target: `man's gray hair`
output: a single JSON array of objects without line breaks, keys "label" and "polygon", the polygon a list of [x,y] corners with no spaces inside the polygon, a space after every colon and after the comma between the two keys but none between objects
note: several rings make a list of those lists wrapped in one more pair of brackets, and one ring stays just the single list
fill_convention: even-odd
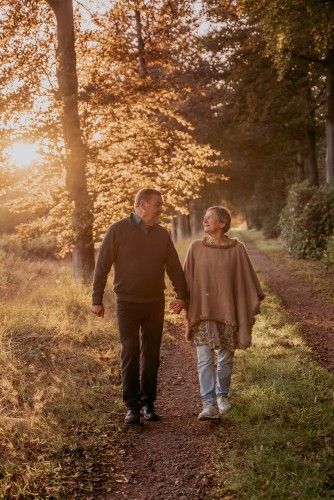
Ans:
[{"label": "man's gray hair", "polygon": [[225,223],[225,227],[223,229],[225,234],[229,231],[231,224],[231,215],[228,209],[225,208],[221,206],[214,206],[207,209],[210,210],[215,210],[219,222],[221,223]]},{"label": "man's gray hair", "polygon": [[156,195],[162,197],[161,193],[158,190],[150,188],[144,188],[146,189],[141,189],[136,195],[135,197],[134,208],[138,208],[142,200],[147,202],[150,200],[151,196]]}]

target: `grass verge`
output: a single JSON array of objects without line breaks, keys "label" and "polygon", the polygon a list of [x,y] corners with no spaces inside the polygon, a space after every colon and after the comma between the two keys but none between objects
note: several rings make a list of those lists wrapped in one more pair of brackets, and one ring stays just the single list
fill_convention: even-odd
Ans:
[{"label": "grass verge", "polygon": [[333,268],[329,268],[320,260],[298,259],[289,256],[284,249],[283,243],[279,238],[275,239],[264,239],[261,231],[251,230],[235,231],[236,236],[239,234],[241,241],[243,235],[252,240],[255,245],[262,251],[289,269],[293,275],[312,287],[314,290],[334,307],[334,272]]},{"label": "grass verge", "polygon": [[[253,333],[253,346],[245,351],[237,351],[236,355],[231,394],[232,410],[223,417],[221,424],[214,428],[215,446],[211,465],[214,471],[213,486],[209,498],[268,499],[298,498],[303,499],[334,498],[334,449],[333,445],[334,427],[334,376],[312,359],[296,325],[292,323],[284,311],[278,298],[266,290],[267,296],[262,306],[262,312],[257,318]],[[283,252],[279,241],[264,241],[260,234],[251,237],[259,248],[275,258],[282,258]]]},{"label": "grass verge", "polygon": [[247,499],[290,498],[308,499],[333,498],[334,484],[334,453],[333,442],[334,420],[334,377],[310,357],[306,346],[299,335],[297,326],[291,323],[283,311],[277,298],[269,293],[254,327],[254,345],[246,351],[237,351],[231,398],[233,408],[223,419],[222,424],[214,431],[217,445],[214,454],[215,485],[212,497]]},{"label": "grass verge", "polygon": [[[69,498],[88,498],[93,488],[96,492],[101,484],[105,487],[106,479],[103,475],[107,465],[118,451],[119,421],[119,409],[121,405],[118,338],[113,321],[112,292],[108,291],[109,316],[105,322],[90,313],[90,287],[73,286],[69,267],[46,261],[32,261],[21,259],[17,253],[6,244],[0,248],[1,299],[0,312],[0,364],[1,370],[0,393],[0,497],[5,499],[46,498],[50,499]],[[115,479],[109,467],[107,480],[112,483]]]}]

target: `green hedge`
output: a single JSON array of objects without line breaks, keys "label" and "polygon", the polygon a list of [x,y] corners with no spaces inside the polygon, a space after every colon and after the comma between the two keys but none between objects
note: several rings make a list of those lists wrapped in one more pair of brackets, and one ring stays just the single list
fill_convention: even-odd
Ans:
[{"label": "green hedge", "polygon": [[326,265],[332,267],[334,267],[334,231],[332,235],[327,241],[326,247],[323,254],[323,260]]},{"label": "green hedge", "polygon": [[279,179],[275,179],[269,176],[262,176],[257,182],[254,188],[254,194],[247,206],[247,222],[248,228],[262,229],[265,238],[276,238],[279,234],[279,228],[278,224],[280,214],[285,202],[285,191],[283,181]]},{"label": "green hedge", "polygon": [[334,184],[317,187],[311,186],[308,182],[292,185],[289,191],[286,205],[282,211],[280,217],[279,225],[281,232],[281,236],[288,251],[291,255],[301,258],[319,259],[323,255],[329,240],[334,231]]}]

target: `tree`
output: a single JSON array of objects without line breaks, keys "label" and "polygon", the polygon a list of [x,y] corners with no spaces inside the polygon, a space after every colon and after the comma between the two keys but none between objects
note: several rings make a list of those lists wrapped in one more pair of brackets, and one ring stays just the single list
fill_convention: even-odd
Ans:
[{"label": "tree", "polygon": [[327,87],[326,136],[327,148],[326,181],[331,183],[334,179],[334,40],[334,3],[330,0],[294,0],[290,1],[272,0],[242,0],[239,5],[245,13],[256,16],[263,31],[267,46],[267,51],[282,76],[292,71],[296,59],[313,62],[322,65]]},{"label": "tree", "polygon": [[[44,139],[45,162],[26,176],[19,184],[20,194],[12,205],[12,210],[29,210],[33,215],[33,220],[17,229],[21,237],[28,239],[47,233],[56,238],[62,256],[72,251],[76,233],[70,223],[73,213],[81,200],[87,200],[88,223],[93,209],[93,238],[100,242],[102,234],[111,222],[129,213],[136,190],[151,185],[164,191],[167,208],[173,206],[183,212],[187,211],[188,199],[197,198],[204,183],[224,178],[221,168],[224,164],[220,154],[205,144],[200,143],[195,139],[193,127],[180,113],[182,102],[191,91],[182,70],[181,53],[186,53],[191,27],[188,15],[192,2],[113,2],[103,14],[95,9],[95,4],[89,5],[92,10],[90,28],[86,19],[83,27],[79,9],[74,12],[76,31],[76,53],[73,52],[73,16],[71,11],[65,20],[63,16],[65,3],[51,2],[56,14],[58,35],[65,36],[62,50],[58,40],[57,76],[59,80],[58,89],[52,79],[55,65],[54,53],[47,50],[57,38],[51,30],[47,42],[41,41],[42,52],[46,60],[42,66],[48,68],[49,93],[45,98],[45,105],[33,118],[35,137]],[[31,2],[25,7],[25,18],[30,20],[32,12],[36,13],[36,30],[44,29],[43,18],[53,27],[55,22],[44,15],[44,2]],[[31,95],[31,106],[24,111],[30,117],[42,94],[42,87],[37,88],[45,76],[35,70],[35,66],[30,69],[36,79],[36,92]],[[14,55],[14,74],[29,73],[29,59],[23,60],[16,67]],[[32,47],[33,41],[30,37],[27,22],[27,32],[19,38],[20,48]],[[64,55],[66,39],[72,48],[69,53],[69,65]],[[83,189],[79,194],[75,185],[76,180]],[[13,137],[14,129],[8,132],[8,138]],[[27,132],[31,133],[32,127],[30,123]],[[66,30],[66,22],[72,25]],[[67,191],[63,186],[67,179]]]},{"label": "tree", "polygon": [[[265,164],[273,166],[279,160],[282,166],[287,165],[286,159],[291,153],[291,145],[287,144],[288,131],[297,134],[289,115],[288,107],[294,98],[294,109],[298,105],[296,96],[285,86],[277,81],[277,75],[269,60],[264,55],[264,45],[261,33],[254,24],[244,16],[239,16],[236,6],[215,2],[217,8],[213,8],[213,2],[208,2],[208,16],[218,27],[207,33],[202,40],[202,50],[207,57],[211,57],[211,80],[207,87],[208,100],[211,105],[211,114],[207,128],[210,132],[210,139],[215,147],[224,149],[225,154],[231,162],[227,173],[231,176],[231,190],[234,194],[233,199],[239,199],[239,206],[247,202],[253,191],[253,187]],[[282,151],[286,152],[284,162],[282,158]]]},{"label": "tree", "polygon": [[[330,48],[327,53],[327,56],[325,62],[327,69],[326,82],[327,80],[327,106],[326,129],[327,151],[327,160],[326,179],[328,183],[333,182],[334,180],[334,48]],[[332,20],[333,25],[332,29],[334,32],[334,20]]]},{"label": "tree", "polygon": [[86,145],[83,140],[78,109],[78,84],[76,64],[75,42],[72,0],[46,0],[55,14],[57,22],[57,38],[58,42],[57,53],[57,76],[59,87],[59,95],[61,102],[61,115],[66,153],[65,165],[66,169],[66,187],[73,205],[72,222],[74,237],[73,260],[73,274],[75,281],[86,281],[92,274],[94,266],[93,219],[93,206],[92,201],[88,193],[86,173],[87,155]]},{"label": "tree", "polygon": [[[85,154],[77,155],[80,144],[80,130],[76,133],[74,129],[80,127],[77,117],[76,103],[77,88],[74,45],[73,16],[71,2],[51,2],[58,20],[58,64],[59,90],[56,89],[55,74],[55,54],[49,53],[56,39],[53,11],[46,2],[31,0],[24,3],[8,2],[3,7],[2,14],[8,22],[4,23],[6,32],[0,47],[0,56],[5,70],[2,82],[4,97],[0,140],[3,147],[18,139],[22,141],[38,141],[41,147],[40,153],[44,154],[45,164],[27,171],[24,179],[18,179],[15,187],[24,198],[24,187],[28,197],[30,191],[30,206],[24,200],[12,200],[16,211],[29,209],[36,219],[31,221],[33,233],[41,232],[41,216],[57,203],[62,192],[62,199],[70,198],[66,205],[73,203],[73,207],[65,213],[74,219],[71,234],[71,251],[74,245],[73,272],[76,281],[86,280],[92,271],[94,263],[92,239],[89,235],[89,226],[91,217],[90,202],[85,193],[84,165],[80,168],[78,158],[84,159]],[[67,172],[68,192],[62,182],[57,182],[56,195],[53,189],[55,185],[53,174],[57,171],[58,179],[62,181],[61,171],[64,165]],[[20,225],[20,234],[27,236],[29,224]],[[59,113],[64,117],[62,129],[59,119]],[[46,232],[50,229],[49,225],[44,225]],[[62,11],[66,12],[67,18],[62,17]],[[77,142],[77,150],[75,153],[75,142]],[[43,207],[43,200],[47,202]]]},{"label": "tree", "polygon": [[269,233],[276,234],[279,213],[284,203],[287,186],[297,180],[296,158],[303,158],[310,182],[316,185],[318,181],[319,138],[324,137],[320,125],[323,118],[324,83],[319,65],[313,61],[294,57],[291,71],[281,74],[268,51],[268,42],[261,23],[261,13],[244,7],[244,2],[207,0],[204,5],[206,15],[211,23],[211,28],[202,38],[202,61],[210,61],[209,68],[210,80],[206,89],[206,109],[211,108],[206,121],[201,118],[207,141],[216,148],[224,151],[224,157],[231,162],[225,172],[231,179],[223,192],[228,200],[245,212],[247,217],[256,215],[257,223],[266,225]]},{"label": "tree", "polygon": [[[221,168],[224,164],[220,155],[206,144],[201,144],[194,136],[193,126],[182,116],[182,103],[193,90],[184,76],[184,62],[181,54],[187,54],[192,25],[190,1],[153,2],[116,1],[103,16],[94,16],[95,27],[82,35],[81,48],[88,39],[91,47],[89,59],[81,58],[88,66],[81,68],[86,76],[82,96],[86,103],[90,123],[88,133],[92,166],[90,187],[95,196],[96,230],[97,240],[108,223],[128,211],[130,207],[129,202],[140,187],[151,185],[164,192],[166,206],[187,213],[189,200],[198,196],[206,179],[214,183],[219,178],[224,178]],[[108,197],[113,199],[112,207],[105,204]]]}]

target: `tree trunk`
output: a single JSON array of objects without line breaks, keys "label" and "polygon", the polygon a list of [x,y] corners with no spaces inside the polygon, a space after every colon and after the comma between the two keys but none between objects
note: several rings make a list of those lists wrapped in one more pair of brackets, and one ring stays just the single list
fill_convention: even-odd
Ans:
[{"label": "tree trunk", "polygon": [[316,148],[316,130],[315,125],[310,125],[307,131],[307,143],[308,153],[307,158],[308,174],[311,185],[315,186],[319,186],[319,177],[317,161]]},{"label": "tree trunk", "polygon": [[189,216],[178,212],[177,215],[177,237],[178,241],[182,240],[190,236],[191,232],[190,229],[190,225]]},{"label": "tree trunk", "polygon": [[74,206],[72,217],[72,223],[74,239],[73,262],[73,275],[75,282],[84,282],[90,278],[94,269],[93,218],[93,204],[87,190],[86,167],[87,160],[86,147],[83,141],[78,109],[78,83],[76,67],[75,41],[72,0],[46,0],[54,12],[57,20],[57,75],[61,105],[61,117],[66,154],[66,187]]},{"label": "tree trunk", "polygon": [[297,156],[296,160],[297,170],[297,176],[298,182],[303,182],[305,179],[305,169],[304,160],[301,153],[300,152]]},{"label": "tree trunk", "polygon": [[190,215],[190,219],[191,235],[195,235],[203,231],[203,227],[202,223],[203,219],[204,211],[201,200],[195,199],[197,200],[192,200],[189,205]]},{"label": "tree trunk", "polygon": [[145,56],[145,46],[142,34],[142,27],[140,11],[139,10],[135,10],[136,27],[137,37],[138,58],[139,64],[139,73],[141,77],[145,78],[147,75],[147,70]]},{"label": "tree trunk", "polygon": [[326,170],[326,181],[329,183],[333,182],[334,178],[334,48],[329,50],[327,60],[327,107],[326,130],[327,153]]},{"label": "tree trunk", "polygon": [[174,243],[175,242],[177,241],[177,231],[176,218],[177,217],[173,216],[171,218],[171,237]]}]

